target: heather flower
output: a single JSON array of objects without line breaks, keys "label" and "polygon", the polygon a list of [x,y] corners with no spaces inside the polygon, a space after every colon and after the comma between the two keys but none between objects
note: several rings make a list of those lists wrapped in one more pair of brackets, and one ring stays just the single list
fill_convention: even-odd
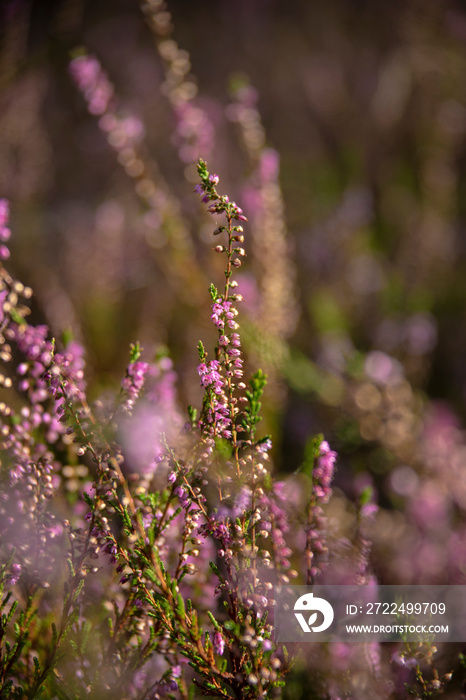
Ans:
[{"label": "heather flower", "polygon": [[215,632],[214,635],[213,640],[213,644],[215,653],[219,655],[223,655],[225,647],[225,641],[221,633],[219,632]]},{"label": "heather flower", "polygon": [[213,126],[205,110],[189,101],[184,101],[174,105],[174,111],[176,119],[176,129],[173,139],[174,144],[178,147],[178,153],[181,161],[185,163],[196,163],[200,157],[207,154],[211,151],[214,134]]},{"label": "heather flower", "polygon": [[6,260],[10,257],[10,252],[8,248],[5,244],[9,239],[11,234],[10,230],[7,225],[9,218],[9,205],[8,201],[4,199],[0,199],[0,260]]},{"label": "heather flower", "polygon": [[138,117],[119,108],[113,86],[97,59],[93,56],[81,55],[71,61],[70,73],[85,97],[90,113],[99,116],[98,124],[112,149],[116,152],[118,162],[123,168],[128,176],[135,181],[135,194],[142,199],[146,211],[142,218],[146,228],[147,239],[158,247],[167,243],[174,254],[174,265],[167,266],[167,272],[172,276],[173,284],[185,286],[191,279],[184,274],[184,264],[189,262],[190,267],[193,267],[192,246],[189,231],[180,215],[180,206],[153,160],[147,162],[141,143],[145,134],[144,125]]},{"label": "heather flower", "polygon": [[110,84],[106,75],[97,59],[92,56],[82,55],[73,59],[70,64],[70,71],[72,76],[80,88],[83,92],[88,103],[88,108],[91,113],[97,115],[101,115],[106,111],[114,93],[113,86]]},{"label": "heather flower", "polygon": [[[243,85],[234,91],[234,100],[228,107],[227,116],[238,124],[245,149],[249,158],[252,173],[244,193],[253,215],[252,227],[254,234],[252,241],[252,251],[259,263],[259,283],[261,290],[260,308],[255,316],[256,323],[264,335],[285,338],[289,337],[296,325],[297,317],[294,271],[290,256],[290,245],[285,218],[285,208],[279,179],[280,159],[276,150],[266,146],[266,135],[257,106],[258,94],[251,85]],[[273,367],[267,367],[268,374],[274,374]]]},{"label": "heather flower", "polygon": [[308,510],[308,524],[306,536],[306,549],[307,585],[312,584],[326,565],[327,547],[325,543],[325,534],[327,526],[326,518],[322,506],[329,501],[332,491],[331,486],[337,454],[330,447],[327,441],[321,440],[317,447],[312,446],[310,457],[310,463],[312,479],[312,490]]},{"label": "heather flower", "polygon": [[319,448],[319,454],[313,475],[314,481],[314,492],[318,500],[322,503],[328,502],[332,491],[330,485],[332,481],[337,453],[331,450],[328,442],[322,441]]},{"label": "heather flower", "polygon": [[404,668],[413,668],[417,666],[419,662],[417,658],[409,657],[403,653],[398,651],[393,654],[391,658],[392,662]]},{"label": "heather flower", "polygon": [[[123,382],[124,399],[122,406],[127,415],[119,421],[122,442],[127,456],[128,463],[134,472],[145,474],[153,473],[164,454],[163,435],[167,439],[174,439],[178,434],[183,421],[178,409],[176,399],[176,388],[177,376],[170,358],[160,355],[154,362],[149,363],[138,360],[128,366],[127,375]],[[143,386],[145,390],[144,396],[140,397]]]},{"label": "heather flower", "polygon": [[201,156],[210,154],[214,141],[214,132],[213,125],[206,111],[196,99],[197,91],[197,85],[190,74],[191,64],[189,54],[186,50],[180,49],[170,34],[173,25],[171,15],[165,2],[145,3],[144,9],[150,29],[155,32],[157,39],[157,49],[162,60],[166,78],[163,88],[174,111],[176,122],[176,130],[171,139],[177,148],[180,159],[183,163],[196,163]]},{"label": "heather flower", "polygon": [[122,381],[122,387],[127,399],[123,403],[124,410],[131,411],[137,400],[144,385],[145,380],[145,376],[149,369],[149,363],[141,361],[137,361],[129,364],[127,370],[126,376]]},{"label": "heather flower", "polygon": [[0,325],[3,325],[7,311],[9,310],[9,305],[7,305],[7,301],[9,294],[8,289],[0,290]]},{"label": "heather flower", "polygon": [[9,204],[8,200],[4,199],[0,199],[0,228],[1,228],[5,227],[8,222],[9,218]]}]

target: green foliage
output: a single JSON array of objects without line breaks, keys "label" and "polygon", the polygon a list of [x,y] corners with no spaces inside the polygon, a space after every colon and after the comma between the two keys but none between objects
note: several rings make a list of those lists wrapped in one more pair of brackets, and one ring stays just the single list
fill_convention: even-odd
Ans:
[{"label": "green foliage", "polygon": [[198,345],[198,354],[200,362],[204,362],[207,356],[204,346],[201,340],[199,340]]},{"label": "green foliage", "polygon": [[320,445],[325,437],[321,433],[308,440],[305,446],[303,462],[295,473],[301,472],[310,479],[312,480],[314,467],[317,459],[320,453]]},{"label": "green foliage", "polygon": [[361,507],[368,504],[372,502],[373,498],[373,488],[369,485],[362,490],[359,499],[360,508]]},{"label": "green foliage", "polygon": [[250,381],[250,389],[246,390],[245,395],[247,399],[247,404],[244,409],[244,417],[242,421],[242,424],[245,430],[249,431],[252,437],[255,435],[255,426],[260,422],[261,418],[260,414],[262,407],[261,399],[267,383],[267,374],[266,376],[260,368],[252,377]]},{"label": "green foliage", "polygon": [[133,343],[130,346],[130,363],[135,363],[140,358],[141,354],[141,350],[142,350],[139,342]]}]

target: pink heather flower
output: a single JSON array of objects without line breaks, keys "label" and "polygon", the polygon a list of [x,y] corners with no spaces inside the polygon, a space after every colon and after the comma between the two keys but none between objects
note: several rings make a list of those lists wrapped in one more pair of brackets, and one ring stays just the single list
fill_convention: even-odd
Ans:
[{"label": "pink heather flower", "polygon": [[180,417],[161,402],[151,402],[146,394],[144,398],[140,399],[132,411],[127,413],[121,424],[121,439],[127,460],[133,471],[143,474],[153,472],[164,450],[160,435],[166,435],[168,440],[173,439],[177,435],[180,424]]},{"label": "pink heather flower", "polygon": [[3,323],[5,316],[4,305],[7,299],[9,293],[7,289],[3,289],[5,290],[0,291],[0,323]]},{"label": "pink heather flower", "polygon": [[8,200],[4,199],[0,199],[0,227],[3,227],[8,222],[9,218],[9,204]]},{"label": "pink heather flower", "polygon": [[260,165],[260,175],[262,182],[272,182],[277,180],[279,174],[280,160],[279,154],[275,149],[269,148],[265,148],[261,154]]},{"label": "pink heather flower", "polygon": [[187,509],[190,504],[190,503],[187,492],[185,490],[182,486],[178,486],[175,490],[174,492],[176,496],[177,496],[180,503],[181,507]]},{"label": "pink heather flower", "polygon": [[414,668],[418,664],[418,660],[412,657],[407,656],[399,652],[396,652],[392,655],[391,660],[392,662],[402,667],[409,668]]},{"label": "pink heather flower", "polygon": [[10,585],[16,585],[20,577],[22,569],[21,565],[18,563],[14,563],[11,567],[11,572],[8,577],[8,578]]},{"label": "pink heather flower", "polygon": [[91,114],[98,115],[104,114],[114,93],[113,87],[109,81],[99,62],[95,57],[89,56],[79,56],[71,61],[70,66],[70,73],[83,93],[88,104],[88,109]]},{"label": "pink heather flower", "polygon": [[129,141],[134,142],[132,143],[139,142],[144,137],[145,133],[145,129],[143,124],[139,118],[133,115],[127,116],[121,119],[118,125],[125,133]]},{"label": "pink heather flower", "polygon": [[122,381],[122,387],[127,395],[127,399],[123,404],[123,408],[128,411],[131,411],[136,401],[139,397],[141,391],[144,385],[145,380],[145,376],[149,369],[149,363],[141,361],[137,361],[133,363],[130,363],[127,368],[127,376]]},{"label": "pink heather flower", "polygon": [[327,441],[323,441],[320,445],[320,452],[314,472],[314,477],[315,483],[314,490],[317,497],[321,502],[326,503],[330,497],[331,493],[330,485],[333,478],[335,463],[337,457],[337,453],[331,450]]},{"label": "pink heather flower", "polygon": [[172,667],[172,677],[175,679],[181,677],[182,672],[182,668],[180,664],[177,665]]},{"label": "pink heather flower", "polygon": [[212,359],[208,365],[201,363],[198,367],[198,373],[200,377],[201,385],[205,387],[212,387],[213,392],[219,395],[223,393],[224,387],[224,381],[218,370],[220,366],[218,361]]},{"label": "pink heather flower", "polygon": [[260,453],[267,453],[271,448],[272,450],[272,441],[268,438],[265,440],[257,446],[257,451]]},{"label": "pink heather flower", "polygon": [[403,375],[404,371],[400,362],[381,351],[371,351],[366,357],[364,365],[364,369],[367,376],[380,384],[391,384],[401,379]]},{"label": "pink heather flower", "polygon": [[362,506],[361,511],[361,517],[365,518],[366,519],[370,519],[374,517],[377,513],[379,509],[379,508],[376,504],[372,503],[367,503]]},{"label": "pink heather flower", "polygon": [[223,655],[224,651],[225,644],[225,640],[220,632],[215,632],[213,638],[213,642],[214,652],[219,655]]},{"label": "pink heather flower", "polygon": [[[4,199],[0,199],[0,241],[4,242],[8,241],[11,235],[11,230],[5,225],[8,223],[9,215],[9,205],[8,201]],[[2,244],[0,247],[0,260],[6,260],[10,257],[10,252],[7,246]]]},{"label": "pink heather flower", "polygon": [[[212,123],[205,110],[189,101],[183,101],[175,106],[175,115],[177,122],[176,130],[172,140],[178,148],[179,157],[183,162],[188,163],[197,161],[202,154],[208,154],[211,150],[214,135]],[[215,186],[216,182],[211,180],[211,185]],[[212,176],[215,180],[215,175]]]}]

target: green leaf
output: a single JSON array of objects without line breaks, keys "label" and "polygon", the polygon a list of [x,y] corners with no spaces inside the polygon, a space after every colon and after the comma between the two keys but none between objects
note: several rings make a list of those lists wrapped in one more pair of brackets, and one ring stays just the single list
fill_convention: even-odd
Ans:
[{"label": "green leaf", "polygon": [[129,532],[128,534],[131,534],[133,528],[130,516],[126,507],[123,507],[120,512],[121,515],[124,522],[124,525],[128,528]]},{"label": "green leaf", "polygon": [[82,579],[78,584],[72,596],[72,600],[74,601],[77,599],[81,592],[84,586],[84,579]]},{"label": "green leaf", "polygon": [[86,502],[90,507],[93,511],[94,509],[94,503],[92,499],[87,492],[84,491],[83,493],[83,497]]},{"label": "green leaf", "polygon": [[179,594],[177,598],[177,601],[176,610],[179,616],[184,619],[186,615],[184,600],[181,594]]},{"label": "green leaf", "polygon": [[53,648],[56,644],[57,643],[58,635],[57,629],[55,623],[52,622],[52,646]]},{"label": "green leaf", "polygon": [[199,627],[197,611],[193,609],[192,611],[191,618],[191,632],[194,639],[199,640],[202,635],[202,629],[199,629]]},{"label": "green leaf", "polygon": [[202,362],[204,362],[207,356],[204,346],[201,340],[199,340],[198,345],[198,350],[199,360]]},{"label": "green leaf", "polygon": [[305,447],[304,454],[304,458],[302,463],[295,473],[301,472],[312,479],[313,472],[315,463],[320,454],[320,445],[325,437],[321,434],[318,435],[308,440]]},{"label": "green leaf", "polygon": [[207,165],[205,161],[201,158],[200,158],[197,165],[197,170],[201,180],[205,180],[209,178],[209,173],[207,170]]},{"label": "green leaf", "polygon": [[214,627],[215,631],[220,632],[221,630],[221,628],[219,624],[213,615],[210,611],[207,611],[207,614],[212,623],[213,627]]},{"label": "green leaf", "polygon": [[130,362],[131,364],[137,361],[141,355],[141,351],[142,349],[138,340],[135,344],[130,344]]},{"label": "green leaf", "polygon": [[14,322],[20,325],[26,324],[26,322],[24,318],[18,313],[14,307],[12,307],[9,312],[11,317]]},{"label": "green leaf", "polygon": [[209,562],[209,565],[220,581],[220,582],[224,583],[225,581],[224,577],[221,574],[217,566],[214,562]]},{"label": "green leaf", "polygon": [[360,496],[359,501],[361,507],[368,504],[372,501],[373,494],[373,490],[371,486],[367,485],[363,490]]},{"label": "green leaf", "polygon": [[233,448],[231,444],[227,439],[218,437],[215,440],[215,444],[218,455],[223,458],[228,460],[232,456],[233,452]]},{"label": "green leaf", "polygon": [[191,425],[194,426],[197,420],[198,413],[197,409],[190,405],[189,405],[187,411],[188,409],[188,414],[190,421]]},{"label": "green leaf", "polygon": [[61,338],[62,343],[65,348],[74,340],[74,335],[72,329],[68,328],[62,331]]}]

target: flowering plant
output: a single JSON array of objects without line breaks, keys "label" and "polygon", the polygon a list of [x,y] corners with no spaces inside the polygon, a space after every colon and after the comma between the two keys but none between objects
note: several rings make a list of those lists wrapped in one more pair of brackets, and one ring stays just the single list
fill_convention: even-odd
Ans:
[{"label": "flowering plant", "polygon": [[[211,284],[212,320],[219,337],[211,355],[199,341],[199,378],[204,394],[200,410],[189,407],[189,420],[182,431],[173,393],[174,374],[168,357],[159,357],[153,364],[142,360],[139,344],[134,344],[119,396],[112,402],[88,403],[84,378],[83,349],[73,340],[61,347],[49,337],[47,326],[29,324],[26,301],[32,293],[1,267],[1,324],[2,360],[12,370],[1,377],[5,399],[0,406],[2,418],[1,565],[0,689],[2,697],[115,697],[128,698],[193,697],[197,689],[204,695],[223,698],[274,698],[291,666],[287,650],[273,640],[273,589],[302,575],[310,583],[323,567],[325,519],[321,505],[328,501],[336,454],[322,438],[316,439],[306,466],[308,497],[302,521],[301,551],[292,527],[293,491],[292,483],[274,482],[270,469],[271,437],[257,434],[266,376],[259,369],[246,385],[237,306],[242,300],[234,274],[245,258],[243,224],[247,220],[239,206],[217,190],[219,180],[200,159],[198,192],[210,213],[224,220],[213,233],[221,241],[213,249],[226,260],[224,285],[221,292]],[[165,412],[166,421],[152,425],[150,455],[137,471],[128,436],[142,428],[141,408]],[[1,201],[1,239],[8,241],[8,204]],[[8,258],[8,249],[2,245],[2,259]]]}]

